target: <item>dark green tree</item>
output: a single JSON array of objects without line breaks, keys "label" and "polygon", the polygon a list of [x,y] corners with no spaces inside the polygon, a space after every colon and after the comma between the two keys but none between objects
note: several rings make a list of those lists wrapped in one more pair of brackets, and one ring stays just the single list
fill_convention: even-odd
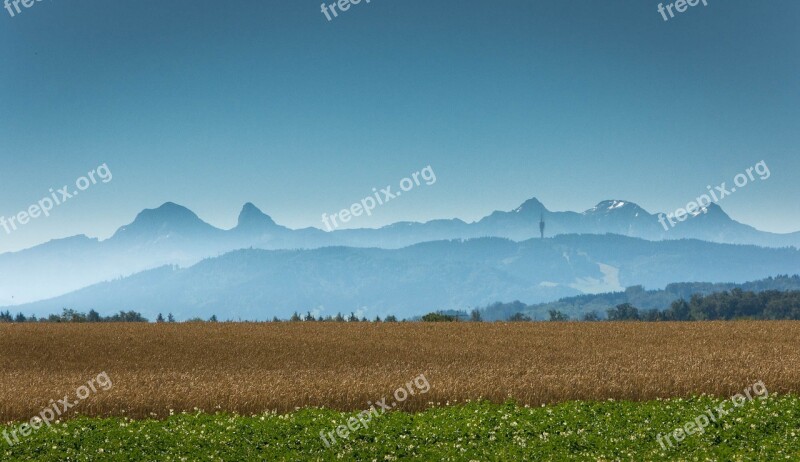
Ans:
[{"label": "dark green tree", "polygon": [[584,314],[582,320],[588,322],[595,322],[600,321],[600,317],[598,313],[595,311],[591,311],[589,312]]},{"label": "dark green tree", "polygon": [[457,321],[455,317],[436,312],[432,313],[428,313],[421,318],[423,322],[452,322]]},{"label": "dark green tree", "polygon": [[629,303],[623,303],[607,311],[608,315],[608,319],[611,321],[636,321],[640,320],[639,312],[638,308],[635,307]]},{"label": "dark green tree", "polygon": [[565,314],[558,310],[549,310],[548,312],[550,321],[557,322],[569,321],[569,316]]},{"label": "dark green tree", "polygon": [[510,316],[508,319],[509,322],[528,322],[533,321],[531,317],[521,312],[519,312]]}]

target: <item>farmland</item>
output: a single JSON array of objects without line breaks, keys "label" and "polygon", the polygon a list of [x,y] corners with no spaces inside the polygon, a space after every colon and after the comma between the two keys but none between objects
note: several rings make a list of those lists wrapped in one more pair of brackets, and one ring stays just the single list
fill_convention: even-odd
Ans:
[{"label": "farmland", "polygon": [[506,461],[571,460],[579,461],[756,460],[797,460],[800,455],[800,399],[791,396],[771,397],[767,400],[749,403],[721,422],[708,427],[705,433],[691,436],[675,447],[662,448],[654,437],[691,420],[719,401],[710,398],[636,403],[629,402],[569,403],[545,407],[527,408],[510,404],[501,405],[477,403],[445,408],[433,408],[420,413],[392,412],[368,428],[352,435],[346,444],[326,449],[319,437],[320,432],[341,421],[340,414],[329,410],[301,410],[287,415],[235,416],[231,415],[179,414],[163,420],[96,419],[82,418],[57,425],[51,430],[41,430],[24,443],[10,448],[0,443],[0,459],[19,461],[81,461],[114,460],[189,461],[202,460],[247,461],[268,460],[291,461],[377,460]]},{"label": "farmland", "polygon": [[[9,430],[39,414],[50,403],[69,394],[103,372],[114,386],[98,388],[50,427],[42,429],[10,448],[0,439],[0,455],[9,460],[61,460],[67,450],[104,455],[92,459],[72,453],[71,460],[124,460],[124,454],[140,454],[139,459],[259,460],[258,454],[271,454],[274,458],[319,460],[409,457],[421,460],[534,460],[547,454],[580,460],[668,460],[689,455],[749,460],[800,455],[796,432],[800,411],[795,395],[800,389],[800,322],[740,322],[690,323],[362,323],[34,324],[0,325],[0,418]],[[734,415],[667,452],[654,439],[691,419],[714,399],[729,397],[762,380],[771,398],[746,404]],[[411,395],[371,425],[331,448],[324,448],[319,435],[396,391],[423,373],[430,389]],[[756,457],[755,441],[785,441],[780,450],[767,444]]]},{"label": "farmland", "polygon": [[40,324],[0,325],[0,421],[25,419],[39,412],[50,400],[59,398],[103,371],[114,381],[111,391],[96,393],[79,408],[81,415],[145,417],[198,409],[254,414],[266,411],[289,412],[299,407],[322,406],[340,410],[359,410],[424,372],[432,387],[422,400],[413,397],[402,404],[402,410],[419,411],[434,403],[484,399],[498,403],[512,398],[525,406],[576,400],[630,399],[637,400],[686,396],[703,393],[728,396],[761,379],[772,392],[800,392],[800,322],[716,322],[712,323],[435,323],[409,323],[119,324]]}]

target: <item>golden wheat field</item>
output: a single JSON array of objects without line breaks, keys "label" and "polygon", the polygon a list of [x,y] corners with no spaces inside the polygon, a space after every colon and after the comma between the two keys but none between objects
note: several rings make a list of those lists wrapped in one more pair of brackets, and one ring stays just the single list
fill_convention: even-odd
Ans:
[{"label": "golden wheat field", "polygon": [[105,371],[113,383],[112,389],[92,394],[74,412],[92,416],[121,415],[140,417],[198,408],[208,411],[221,410],[252,414],[268,410],[287,411],[306,406],[323,406],[346,410],[365,409],[367,401],[376,401],[423,373],[432,387],[426,395],[409,398],[400,408],[414,411],[435,403],[482,399],[501,401],[511,398],[530,405],[578,399],[645,399],[705,393],[728,396],[761,379],[772,392],[800,391],[800,322],[624,323],[598,323],[278,323],[252,324],[0,324],[0,422],[26,418]]}]

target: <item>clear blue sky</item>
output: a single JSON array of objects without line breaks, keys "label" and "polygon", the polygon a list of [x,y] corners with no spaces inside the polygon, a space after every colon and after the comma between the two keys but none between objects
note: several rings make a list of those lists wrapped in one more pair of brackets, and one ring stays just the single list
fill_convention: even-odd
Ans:
[{"label": "clear blue sky", "polygon": [[232,228],[242,204],[251,200],[282,225],[322,227],[319,215],[336,211],[430,163],[438,183],[414,191],[349,225],[374,228],[395,221],[455,217],[474,220],[496,209],[510,210],[534,195],[553,210],[586,210],[602,199],[632,200],[651,211],[672,210],[763,159],[773,175],[726,198],[720,205],[736,219],[769,231],[800,231],[800,26],[800,2],[711,0],[664,23],[653,0],[595,1],[374,0],[356,5],[329,23],[320,11],[320,1],[93,0],[71,1],[43,0],[13,17],[0,9],[0,184],[0,215],[10,216],[104,162],[115,179],[94,187],[9,236],[0,231],[0,251],[25,248],[50,239],[83,233],[104,238],[141,211],[171,200],[187,206],[213,225]]}]

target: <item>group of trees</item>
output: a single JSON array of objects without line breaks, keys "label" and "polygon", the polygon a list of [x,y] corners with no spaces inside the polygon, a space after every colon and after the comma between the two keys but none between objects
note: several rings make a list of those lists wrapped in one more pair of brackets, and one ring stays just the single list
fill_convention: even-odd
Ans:
[{"label": "group of trees", "polygon": [[[460,310],[442,310],[429,313],[421,317],[412,319],[412,321],[433,322],[452,322],[461,321],[482,322],[481,310],[474,309],[468,315],[466,311]],[[371,321],[365,317],[359,318],[355,313],[351,313],[347,318],[340,313],[335,316],[315,317],[309,312],[304,316],[299,315],[296,311],[288,321],[291,322],[399,322],[397,316],[389,315],[382,319],[378,316]],[[273,318],[273,322],[280,322],[279,318]],[[404,319],[400,322],[407,322],[409,320]]]},{"label": "group of trees", "polygon": [[[800,320],[800,291],[786,291],[770,290],[761,292],[745,291],[738,287],[728,291],[724,291],[708,294],[692,294],[688,301],[683,298],[673,301],[667,309],[639,309],[631,303],[621,303],[607,310],[607,321],[642,321],[647,322],[670,321],[734,320],[741,319],[778,320]],[[557,310],[548,310],[550,321],[569,321],[570,317]],[[591,311],[580,317],[581,321],[600,321],[602,317],[595,311]],[[508,317],[508,321],[531,321],[530,317],[520,312]]]},{"label": "group of trees", "polygon": [[[800,320],[800,290],[770,290],[758,291],[762,287],[753,287],[756,291],[748,291],[737,287],[730,290],[724,290],[707,294],[701,293],[690,294],[685,298],[680,298],[670,303],[666,309],[642,309],[629,302],[605,305],[614,307],[606,310],[608,321],[642,321],[646,322],[754,319],[775,320]],[[492,317],[505,310],[505,321],[522,322],[533,320],[528,314],[531,308],[518,301],[507,304],[497,303],[489,306],[486,310],[493,310]],[[559,310],[550,308],[547,312],[551,321],[569,321],[571,317]],[[597,310],[592,310],[574,318],[583,321],[602,321],[601,317]],[[764,280],[765,283],[796,283],[797,276]],[[638,287],[631,287],[626,292],[612,295],[627,296],[641,292]],[[507,310],[516,309],[520,310],[513,313]],[[754,286],[757,283],[747,283]]]},{"label": "group of trees", "polygon": [[779,291],[783,292],[800,290],[800,275],[780,275],[760,280],[738,284],[730,283],[705,283],[693,282],[668,284],[665,289],[647,290],[641,286],[632,286],[620,292],[581,295],[568,297],[552,302],[528,305],[519,301],[491,304],[480,310],[485,321],[508,321],[519,312],[538,320],[548,320],[557,320],[560,313],[582,320],[596,320],[592,317],[600,317],[599,313],[604,313],[611,307],[617,307],[627,303],[637,308],[641,318],[657,318],[659,312],[668,310],[673,302],[683,299],[689,301],[693,295],[708,295],[739,289],[758,293],[768,291]]},{"label": "group of trees", "polygon": [[37,322],[60,323],[88,323],[111,322],[150,322],[139,313],[134,311],[121,311],[117,314],[106,317],[101,316],[96,310],[90,310],[88,314],[71,309],[65,308],[61,314],[52,314],[45,317],[37,318],[35,315],[27,316],[19,312],[15,317],[8,311],[0,312],[0,323],[26,323]]},{"label": "group of trees", "polygon": [[619,321],[690,321],[713,320],[755,319],[776,320],[800,320],[800,291],[782,291],[772,290],[761,292],[746,291],[736,288],[730,291],[724,291],[707,295],[695,294],[687,301],[682,298],[672,303],[669,309],[663,310],[640,310],[628,303],[622,304],[608,311],[608,320]]},{"label": "group of trees", "polygon": [[433,312],[422,316],[421,320],[424,322],[454,322],[458,320],[458,318],[454,316],[437,312]]},{"label": "group of trees", "polygon": [[[321,316],[315,318],[311,312],[307,312],[306,316],[302,316],[295,311],[289,320],[289,322],[371,322],[365,317],[359,318],[355,313],[351,312],[349,316],[346,317],[339,313],[335,316],[328,315],[324,317],[320,315]],[[398,322],[398,319],[392,315],[388,315],[383,321],[378,315],[372,322]],[[274,316],[273,322],[281,322],[281,320]]]},{"label": "group of trees", "polygon": [[[757,292],[735,289],[708,294],[693,294],[688,300],[681,298],[675,301],[666,310],[650,309],[641,309],[628,302],[619,304],[607,311],[607,320],[612,321],[688,321],[745,319],[800,320],[800,290],[785,291],[771,290]],[[40,322],[63,323],[132,322],[150,322],[136,311],[121,311],[117,314],[105,317],[94,310],[84,313],[71,309],[64,309],[60,315],[53,314],[46,317],[26,316],[21,313],[13,315],[8,311],[0,312],[0,323],[21,323]],[[453,322],[460,321],[483,322],[483,310],[473,309],[468,315],[466,311],[438,311],[429,313],[417,319],[423,322]],[[365,317],[359,318],[354,312],[346,317],[339,313],[335,316],[316,317],[309,311],[304,317],[295,311],[288,322],[371,322]],[[507,315],[506,321],[517,322],[529,322],[533,319],[522,311]],[[569,321],[570,317],[559,310],[549,309],[549,321]],[[581,321],[600,321],[601,317],[595,310],[581,316]],[[177,322],[171,313],[166,318],[161,314],[157,315],[156,323]],[[391,315],[382,320],[378,315],[372,322],[399,322],[396,317]],[[198,317],[186,322],[206,322]],[[215,314],[207,322],[218,322]],[[276,316],[272,322],[282,322]]]}]

